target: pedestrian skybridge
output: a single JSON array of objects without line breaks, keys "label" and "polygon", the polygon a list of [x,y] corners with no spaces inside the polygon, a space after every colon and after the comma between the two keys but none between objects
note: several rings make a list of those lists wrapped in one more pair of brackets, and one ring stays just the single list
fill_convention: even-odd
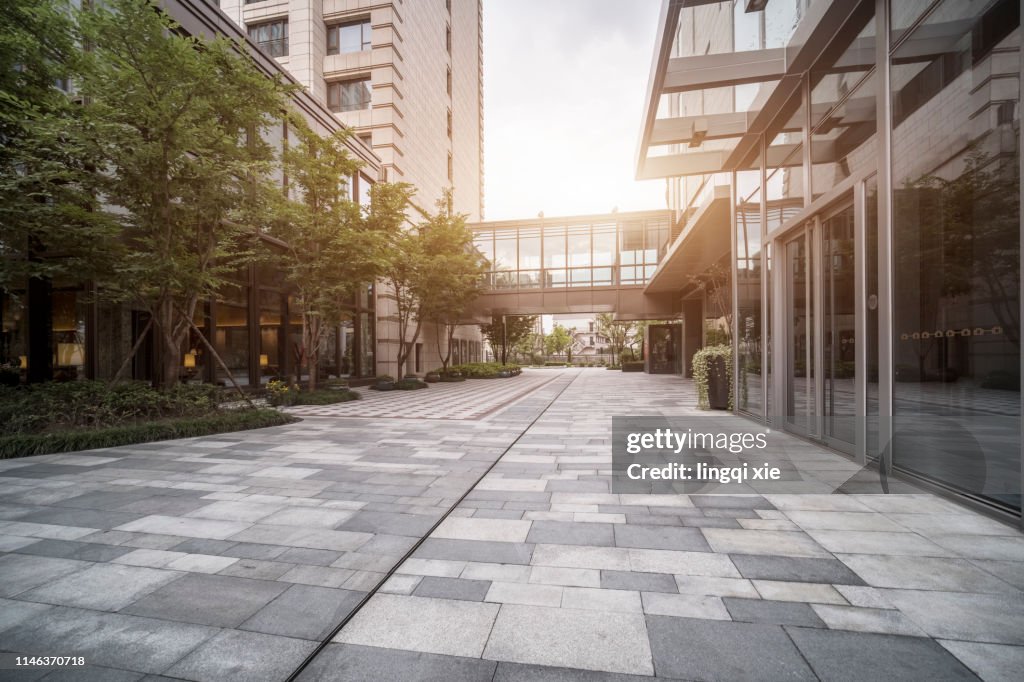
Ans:
[{"label": "pedestrian skybridge", "polygon": [[478,300],[474,313],[483,314],[544,314],[574,312],[614,312],[622,319],[652,319],[672,316],[679,311],[667,297],[645,294],[643,290],[653,277],[673,238],[672,212],[664,210],[553,218],[475,223],[469,226],[475,234],[474,243],[491,266],[487,276],[488,292]]}]

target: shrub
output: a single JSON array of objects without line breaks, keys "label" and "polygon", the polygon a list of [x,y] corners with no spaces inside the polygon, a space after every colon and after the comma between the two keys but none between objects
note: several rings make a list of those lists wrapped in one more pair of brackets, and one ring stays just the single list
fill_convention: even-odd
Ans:
[{"label": "shrub", "polygon": [[414,390],[428,388],[428,384],[417,377],[412,376],[408,376],[399,381],[395,384],[395,388],[399,390]]},{"label": "shrub", "polygon": [[698,404],[699,409],[709,409],[708,394],[708,388],[710,364],[713,359],[718,358],[724,359],[727,370],[727,378],[729,385],[728,409],[732,410],[734,405],[733,384],[732,349],[730,345],[717,345],[703,347],[693,355],[693,378],[697,390]]},{"label": "shrub", "polygon": [[495,362],[488,363],[469,363],[453,366],[449,368],[449,373],[458,373],[467,378],[496,378],[500,377],[502,372],[506,372],[511,376],[516,376],[522,373],[521,367],[516,364],[509,364],[505,365]]},{"label": "shrub", "polygon": [[289,424],[301,420],[276,410],[243,408],[195,418],[188,417],[169,420],[161,420],[94,429],[77,429],[39,433],[0,436],[0,459],[6,459],[36,455],[111,447],[176,438],[185,438]]},{"label": "shrub", "polygon": [[645,368],[645,363],[642,361],[627,361],[622,363],[621,367],[623,372],[643,372]]},{"label": "shrub", "polygon": [[620,370],[623,368],[619,365],[609,365],[605,368],[608,370]]},{"label": "shrub", "polygon": [[296,405],[325,405],[341,403],[361,399],[360,393],[346,389],[342,390],[338,389],[323,389],[319,390],[298,393],[291,404]]},{"label": "shrub", "polygon": [[162,393],[143,382],[129,382],[112,386],[102,381],[76,381],[72,382],[53,382],[22,387],[0,387],[0,419],[6,435],[39,433],[114,427],[138,422],[183,417],[200,417],[219,410],[219,401],[216,387],[202,384],[182,384]]},{"label": "shrub", "polygon": [[275,406],[288,406],[296,403],[300,391],[298,386],[282,380],[272,380],[268,382],[266,389],[266,396],[269,404]]}]

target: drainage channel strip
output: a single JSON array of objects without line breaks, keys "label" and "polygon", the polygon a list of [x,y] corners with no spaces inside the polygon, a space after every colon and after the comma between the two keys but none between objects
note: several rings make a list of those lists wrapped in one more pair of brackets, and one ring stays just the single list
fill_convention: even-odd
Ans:
[{"label": "drainage channel strip", "polygon": [[[286,679],[286,682],[295,682],[299,676],[394,574],[401,565],[412,556],[428,537],[438,528],[505,456],[539,420],[562,394],[577,380],[581,373],[577,372],[547,403],[516,437],[458,499],[454,504],[445,511],[437,521],[391,568],[384,576],[360,601],[328,634]],[[538,390],[547,387],[551,383],[544,383]]]}]

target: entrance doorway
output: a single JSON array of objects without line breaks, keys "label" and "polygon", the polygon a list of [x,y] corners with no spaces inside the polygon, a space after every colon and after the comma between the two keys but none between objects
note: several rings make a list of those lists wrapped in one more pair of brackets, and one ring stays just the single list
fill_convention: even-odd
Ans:
[{"label": "entrance doorway", "polygon": [[784,268],[785,333],[788,339],[785,361],[786,428],[803,436],[821,439],[834,448],[854,453],[857,433],[856,351],[855,216],[853,203],[846,203],[837,209],[812,218],[783,242]]}]

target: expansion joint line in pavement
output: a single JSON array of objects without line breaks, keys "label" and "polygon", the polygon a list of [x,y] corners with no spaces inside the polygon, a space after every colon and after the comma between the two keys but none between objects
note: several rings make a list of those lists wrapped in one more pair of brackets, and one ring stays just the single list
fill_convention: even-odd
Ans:
[{"label": "expansion joint line in pavement", "polygon": [[[581,374],[578,370],[574,377],[564,385],[538,413],[518,434],[515,438],[473,483],[440,517],[429,529],[390,569],[366,594],[352,610],[319,642],[317,646],[286,679],[286,682],[295,682],[299,676],[309,665],[367,603],[392,576],[396,571],[449,516],[493,469],[502,459],[540,419],[563,393],[574,383]],[[549,382],[538,386],[537,391],[551,384]]]}]

